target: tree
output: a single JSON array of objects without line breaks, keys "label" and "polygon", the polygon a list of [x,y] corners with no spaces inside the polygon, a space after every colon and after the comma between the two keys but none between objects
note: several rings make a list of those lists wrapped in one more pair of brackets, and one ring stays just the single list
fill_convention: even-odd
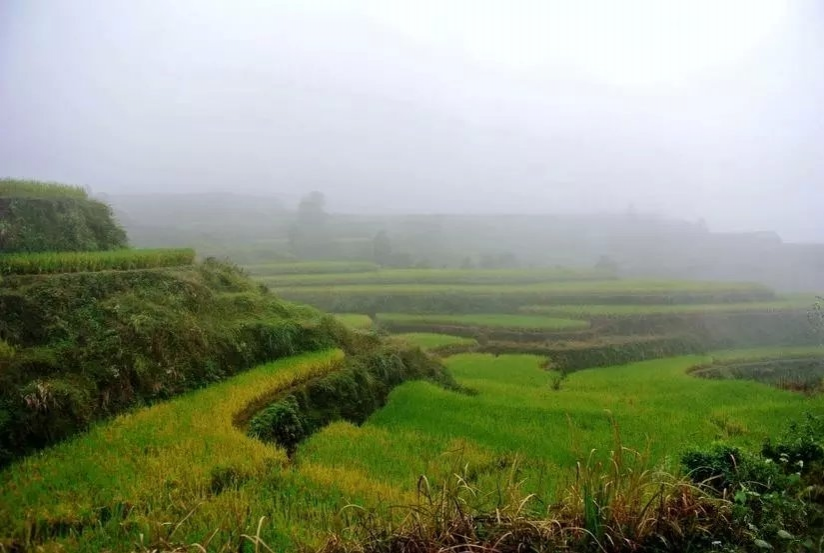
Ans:
[{"label": "tree", "polygon": [[304,259],[321,258],[328,255],[332,252],[332,239],[327,225],[328,215],[325,210],[325,196],[317,191],[313,191],[302,198],[298,206],[296,221],[291,228],[289,235],[290,250],[296,257]]},{"label": "tree", "polygon": [[373,242],[373,256],[375,263],[382,266],[386,266],[392,264],[392,246],[391,241],[386,231],[382,230],[375,235]]},{"label": "tree", "polygon": [[606,255],[601,255],[599,259],[595,265],[595,269],[599,270],[612,275],[616,275],[618,271],[618,264],[610,256]]}]

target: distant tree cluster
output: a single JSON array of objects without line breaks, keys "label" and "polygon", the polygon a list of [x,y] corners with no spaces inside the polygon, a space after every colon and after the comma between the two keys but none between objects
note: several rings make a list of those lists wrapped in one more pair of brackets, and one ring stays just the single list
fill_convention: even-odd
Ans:
[{"label": "distant tree cluster", "polygon": [[290,230],[288,239],[291,253],[300,259],[320,259],[334,254],[334,245],[328,225],[329,217],[325,209],[325,197],[321,192],[313,191],[301,199],[298,208],[296,220]]}]

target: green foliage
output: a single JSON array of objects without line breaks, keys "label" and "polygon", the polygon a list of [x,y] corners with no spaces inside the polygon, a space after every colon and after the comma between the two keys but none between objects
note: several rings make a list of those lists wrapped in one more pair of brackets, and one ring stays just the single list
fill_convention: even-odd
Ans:
[{"label": "green foliage", "polygon": [[0,293],[0,338],[15,350],[14,357],[0,356],[0,408],[7,413],[0,428],[0,463],[32,449],[42,447],[87,427],[93,420],[116,414],[132,406],[162,399],[223,379],[239,371],[268,360],[352,342],[345,327],[310,308],[290,305],[267,293],[233,267],[211,260],[184,268],[49,275],[40,277],[8,277]]},{"label": "green foliage", "polygon": [[371,414],[384,405],[391,390],[407,380],[426,379],[440,384],[451,389],[458,389],[457,385],[449,374],[432,358],[425,355],[417,348],[404,347],[396,344],[389,344],[346,357],[340,370],[291,390],[287,396],[269,406],[253,418],[249,425],[250,435],[275,443],[293,453],[299,443],[331,422],[342,419],[358,424],[363,423]]},{"label": "green foliage", "polygon": [[[792,423],[789,429],[777,443],[766,442],[760,456],[726,444],[716,444],[707,449],[693,449],[683,454],[682,463],[692,480],[720,497],[730,497],[733,501],[733,522],[737,527],[746,529],[752,544],[758,548],[797,551],[809,550],[824,524],[824,494],[814,492],[822,486],[822,444],[824,440],[824,427],[821,417],[808,414],[802,423]],[[807,545],[794,536],[806,537]]]},{"label": "green foliage", "polygon": [[110,270],[129,270],[192,265],[195,259],[195,252],[190,249],[141,249],[135,250],[125,249],[99,252],[49,252],[0,254],[0,274],[44,274]]},{"label": "green foliage", "polygon": [[820,481],[816,484],[824,484],[824,415],[815,415],[811,413],[807,413],[801,422],[795,421],[790,424],[786,432],[775,442],[768,438],[762,448],[762,456],[770,460],[783,468],[785,472],[795,472],[807,475],[818,474]]},{"label": "green foliage", "polygon": [[0,252],[89,251],[97,251],[124,248],[127,244],[126,233],[113,219],[110,207],[102,202],[88,198],[84,190],[72,187],[27,181],[3,181],[0,185]]}]

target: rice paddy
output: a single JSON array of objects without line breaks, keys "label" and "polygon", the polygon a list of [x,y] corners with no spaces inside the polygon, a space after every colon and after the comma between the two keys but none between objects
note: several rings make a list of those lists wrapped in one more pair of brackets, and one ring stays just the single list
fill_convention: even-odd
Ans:
[{"label": "rice paddy", "polygon": [[426,315],[392,314],[378,314],[378,322],[395,325],[413,324],[436,325],[448,325],[493,328],[532,329],[539,330],[568,330],[588,328],[588,323],[582,320],[523,315],[498,314],[446,315]]},{"label": "rice paddy", "polygon": [[[336,311],[336,319],[349,329],[376,330],[352,335],[372,341],[386,329],[453,329],[459,336],[430,332],[401,333],[389,338],[421,347],[428,361],[440,357],[460,386],[447,389],[425,381],[411,381],[394,388],[386,403],[360,426],[340,420],[326,426],[289,451],[248,436],[244,427],[252,416],[297,383],[337,374],[344,354],[336,350],[298,356],[259,366],[218,384],[99,423],[86,433],[4,468],[0,478],[0,548],[85,551],[133,549],[166,550],[186,545],[211,551],[280,550],[321,547],[328,535],[347,525],[349,504],[386,517],[400,516],[394,506],[415,504],[421,474],[434,487],[460,474],[469,485],[488,490],[500,489],[503,480],[516,478],[543,505],[554,503],[573,477],[577,461],[608,456],[617,423],[625,447],[647,452],[656,467],[676,472],[682,451],[719,440],[754,450],[807,412],[824,412],[824,395],[795,393],[754,380],[696,378],[689,371],[721,362],[824,356],[824,347],[774,347],[684,355],[667,348],[684,342],[694,351],[690,337],[636,328],[626,335],[590,323],[604,317],[619,320],[698,313],[778,313],[803,309],[808,298],[780,298],[759,284],[623,280],[598,277],[594,272],[554,270],[381,270],[368,263],[296,262],[247,267],[262,282],[272,283],[275,294]],[[82,263],[43,261],[37,272],[72,270]],[[118,268],[111,257],[82,271]],[[568,355],[566,369],[546,357]]]},{"label": "rice paddy", "polygon": [[815,301],[813,296],[796,296],[772,301],[760,301],[733,303],[657,305],[653,304],[630,305],[543,305],[525,306],[519,309],[522,313],[548,316],[582,318],[634,316],[694,314],[711,313],[736,313],[750,311],[764,312],[794,310],[809,310]]},{"label": "rice paddy", "polygon": [[394,335],[396,338],[406,341],[427,351],[435,350],[451,346],[473,346],[478,344],[475,339],[434,333],[402,333]]},{"label": "rice paddy", "polygon": [[47,274],[117,270],[130,270],[192,265],[195,259],[195,251],[190,249],[125,249],[119,250],[92,252],[45,252],[0,254],[0,274]]},{"label": "rice paddy", "polygon": [[125,543],[198,543],[214,550],[245,542],[240,533],[256,534],[261,516],[259,535],[270,547],[318,546],[330,529],[341,523],[340,509],[351,503],[384,510],[390,505],[413,503],[418,475],[428,474],[433,484],[459,470],[479,486],[493,486],[506,475],[500,471],[515,461],[525,488],[548,502],[571,477],[574,464],[595,449],[605,454],[612,435],[611,419],[617,422],[626,446],[649,452],[665,468],[687,446],[721,439],[752,448],[805,412],[824,411],[824,397],[797,394],[750,381],[701,379],[688,375],[689,368],[723,358],[824,354],[822,348],[799,349],[769,349],[664,359],[573,373],[555,387],[556,374],[541,368],[543,358],[537,356],[464,354],[446,359],[447,367],[471,395],[448,391],[424,382],[409,382],[392,391],[387,405],[360,427],[344,422],[332,423],[301,445],[290,463],[281,449],[251,439],[233,424],[247,403],[295,381],[334,370],[338,352],[312,354],[259,367],[223,383],[98,425],[87,434],[26,459],[0,473],[1,528],[14,543],[46,543],[50,548],[92,552]]}]

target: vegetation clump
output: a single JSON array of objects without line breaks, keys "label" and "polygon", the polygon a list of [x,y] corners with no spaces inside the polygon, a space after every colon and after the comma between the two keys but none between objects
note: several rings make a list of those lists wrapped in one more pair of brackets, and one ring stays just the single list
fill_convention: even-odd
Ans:
[{"label": "vegetation clump", "polygon": [[300,442],[331,422],[342,419],[357,424],[363,423],[367,417],[384,405],[391,390],[405,381],[424,379],[434,382],[448,389],[459,390],[459,386],[437,361],[423,353],[419,348],[401,347],[397,343],[380,346],[376,344],[371,348],[357,355],[347,357],[341,370],[302,385],[293,390],[255,416],[249,423],[249,434],[262,440],[274,442],[292,453]]}]

